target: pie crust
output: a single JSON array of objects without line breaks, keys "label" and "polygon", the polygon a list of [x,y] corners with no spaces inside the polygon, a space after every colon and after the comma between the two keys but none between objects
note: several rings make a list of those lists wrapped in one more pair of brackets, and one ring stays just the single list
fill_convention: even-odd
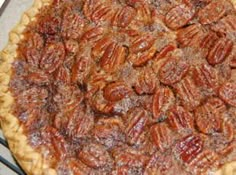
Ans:
[{"label": "pie crust", "polygon": [[1,64],[0,65],[0,100],[1,107],[0,109],[1,121],[1,125],[4,135],[8,142],[11,151],[16,159],[28,175],[29,174],[41,175],[42,174],[53,175],[57,174],[55,170],[48,166],[47,160],[43,160],[42,155],[34,150],[27,142],[27,137],[23,134],[23,130],[19,123],[19,122],[15,116],[10,113],[11,106],[14,102],[12,97],[8,89],[8,84],[10,79],[11,73],[11,63],[13,62],[16,55],[17,43],[23,38],[22,33],[27,25],[32,21],[35,20],[35,16],[43,6],[46,6],[50,4],[51,0],[35,0],[33,6],[27,11],[23,15],[19,24],[10,32],[9,37],[9,41],[7,45],[1,53],[0,60]]},{"label": "pie crust", "polygon": [[[23,37],[22,33],[26,27],[30,22],[35,20],[35,16],[39,13],[40,9],[44,6],[50,5],[53,0],[35,0],[33,6],[28,10],[24,13],[19,24],[10,32],[9,37],[9,41],[7,45],[0,53],[0,106],[1,126],[4,134],[9,144],[10,149],[12,153],[27,174],[42,175],[56,175],[57,171],[49,166],[48,160],[43,159],[42,155],[31,147],[27,142],[27,137],[24,135],[22,126],[20,125],[18,120],[11,112],[11,107],[13,103],[14,105],[14,100],[9,90],[9,85],[11,74],[11,64],[16,56],[17,45]],[[236,175],[236,162],[232,162],[224,165],[221,169],[211,175]],[[232,0],[235,5],[236,5],[236,0]]]}]

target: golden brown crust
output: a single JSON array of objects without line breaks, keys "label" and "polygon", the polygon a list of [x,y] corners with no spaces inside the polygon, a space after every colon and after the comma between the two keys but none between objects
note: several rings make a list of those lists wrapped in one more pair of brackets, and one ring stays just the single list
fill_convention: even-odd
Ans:
[{"label": "golden brown crust", "polygon": [[20,22],[9,34],[9,41],[7,45],[0,53],[0,107],[1,125],[4,135],[8,141],[11,150],[13,154],[27,174],[38,175],[46,174],[51,175],[57,174],[55,170],[48,166],[49,165],[46,160],[42,157],[42,155],[35,150],[28,144],[27,139],[23,132],[23,129],[18,120],[15,116],[11,114],[11,107],[14,102],[13,98],[8,88],[9,83],[11,75],[11,64],[16,56],[17,43],[23,38],[22,34],[25,28],[31,21],[35,20],[36,15],[42,7],[50,4],[51,0],[35,0],[33,6],[29,10],[24,13]]},{"label": "golden brown crust", "polygon": [[[3,132],[5,136],[8,141],[10,148],[14,156],[19,163],[26,172],[27,174],[40,175],[46,174],[47,175],[52,175],[57,174],[56,170],[50,167],[48,161],[43,158],[42,154],[33,149],[27,142],[27,138],[23,131],[23,128],[20,124],[18,120],[15,116],[11,114],[11,107],[14,102],[14,100],[9,90],[8,85],[10,80],[11,74],[11,64],[16,56],[17,45],[23,37],[23,32],[25,28],[31,21],[35,20],[36,15],[42,7],[50,4],[52,0],[35,0],[33,6],[27,11],[23,15],[20,23],[10,32],[9,37],[9,41],[7,45],[0,53],[0,122]],[[222,167],[222,168],[211,175],[232,175],[236,174],[236,162],[231,162]],[[236,0],[231,1],[236,5]]]}]

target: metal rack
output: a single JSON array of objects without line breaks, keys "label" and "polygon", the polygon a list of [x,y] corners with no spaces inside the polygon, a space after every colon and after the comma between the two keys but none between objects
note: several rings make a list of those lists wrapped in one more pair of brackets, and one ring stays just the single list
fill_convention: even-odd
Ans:
[{"label": "metal rack", "polygon": [[[3,168],[7,168],[9,169],[15,173],[19,175],[26,175],[24,172],[16,162],[16,165],[15,165],[8,160],[6,159],[8,158],[6,158],[1,155],[0,156],[0,161],[5,167]],[[0,137],[0,144],[4,147],[9,150],[9,148],[8,144],[4,139]]]},{"label": "metal rack", "polygon": [[[1,16],[4,10],[10,1],[11,0],[0,0],[2,5],[3,6],[0,6],[0,16]],[[2,3],[2,1],[4,1],[3,4]]]}]

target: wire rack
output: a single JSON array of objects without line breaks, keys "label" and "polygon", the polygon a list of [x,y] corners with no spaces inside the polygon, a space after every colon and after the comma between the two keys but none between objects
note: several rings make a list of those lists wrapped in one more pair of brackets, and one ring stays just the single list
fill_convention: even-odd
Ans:
[{"label": "wire rack", "polygon": [[4,10],[10,1],[11,0],[0,0],[0,16],[1,16]]},{"label": "wire rack", "polygon": [[[26,175],[14,158],[7,156],[5,156],[5,153],[4,155],[0,155],[0,163],[5,166],[3,166],[3,171],[11,172],[18,175]],[[10,153],[8,144],[2,136],[0,136],[0,146],[1,144],[0,150],[1,148],[3,152],[9,151]]]}]

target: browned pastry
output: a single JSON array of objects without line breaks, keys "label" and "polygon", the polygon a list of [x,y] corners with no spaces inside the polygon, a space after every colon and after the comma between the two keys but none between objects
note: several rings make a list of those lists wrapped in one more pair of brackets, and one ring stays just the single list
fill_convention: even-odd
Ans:
[{"label": "browned pastry", "polygon": [[0,67],[0,111],[2,128],[14,155],[28,174],[45,175],[176,175],[236,175],[236,169],[236,15],[236,10],[232,1],[226,0],[35,0],[34,6],[23,15],[21,23],[11,32],[8,46],[1,52]]}]

